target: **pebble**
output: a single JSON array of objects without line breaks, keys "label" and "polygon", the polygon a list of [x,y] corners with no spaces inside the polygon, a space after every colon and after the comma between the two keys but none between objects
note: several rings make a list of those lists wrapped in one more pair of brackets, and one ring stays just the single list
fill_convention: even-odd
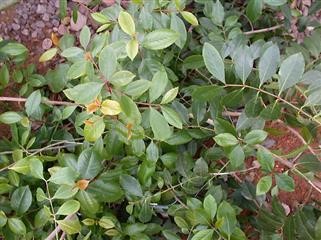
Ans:
[{"label": "pebble", "polygon": [[48,13],[44,13],[42,17],[42,20],[47,22],[48,21],[50,20],[50,17]]},{"label": "pebble", "polygon": [[12,24],[13,31],[14,29],[16,31],[20,29],[20,25],[13,23],[15,24]]},{"label": "pebble", "polygon": [[43,40],[42,44],[42,48],[45,50],[49,49],[52,45],[52,43],[51,39],[47,38]]},{"label": "pebble", "polygon": [[38,34],[35,30],[34,32],[32,32],[31,36],[32,38],[36,38]]},{"label": "pebble", "polygon": [[40,5],[40,3],[37,7],[36,13],[39,14],[44,14],[46,11],[46,7],[44,5]]},{"label": "pebble", "polygon": [[29,34],[29,30],[27,29],[23,29],[22,32],[23,35],[28,36]]},{"label": "pebble", "polygon": [[57,30],[60,35],[62,35],[66,33],[67,31],[66,27],[62,24],[58,27],[58,30]]}]

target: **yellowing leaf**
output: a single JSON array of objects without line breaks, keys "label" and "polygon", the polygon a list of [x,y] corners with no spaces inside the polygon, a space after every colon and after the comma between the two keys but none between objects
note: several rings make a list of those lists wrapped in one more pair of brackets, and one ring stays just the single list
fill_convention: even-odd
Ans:
[{"label": "yellowing leaf", "polygon": [[117,115],[121,112],[121,108],[119,103],[117,101],[111,100],[105,100],[101,105],[101,112],[105,115]]},{"label": "yellowing leaf", "polygon": [[133,39],[129,41],[126,46],[126,51],[129,58],[133,61],[133,60],[136,56],[138,52],[138,46],[139,48],[138,41],[135,39]]},{"label": "yellowing leaf", "polygon": [[39,62],[45,62],[51,60],[57,53],[58,49],[56,48],[52,48],[48,50],[41,55],[39,59]]},{"label": "yellowing leaf", "polygon": [[76,184],[76,188],[77,187],[81,190],[86,190],[86,188],[87,188],[90,181],[85,179],[80,179],[82,180],[78,180]]},{"label": "yellowing leaf", "polygon": [[51,33],[51,39],[54,45],[57,46],[59,45],[59,40],[60,40],[58,36],[54,33]]},{"label": "yellowing leaf", "polygon": [[182,11],[181,14],[186,21],[190,23],[190,24],[194,26],[198,26],[199,24],[197,18],[190,12],[186,11]]},{"label": "yellowing leaf", "polygon": [[122,11],[119,15],[118,21],[121,28],[124,32],[132,36],[135,35],[135,24],[133,19],[129,13]]},{"label": "yellowing leaf", "polygon": [[87,113],[92,113],[98,110],[101,104],[101,103],[97,98],[95,101],[87,105],[86,104],[86,109]]}]

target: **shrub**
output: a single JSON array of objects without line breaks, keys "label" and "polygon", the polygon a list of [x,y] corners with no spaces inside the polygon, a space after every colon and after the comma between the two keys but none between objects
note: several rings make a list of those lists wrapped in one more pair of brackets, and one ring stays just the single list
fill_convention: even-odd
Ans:
[{"label": "shrub", "polygon": [[[193,240],[230,239],[320,239],[321,220],[318,206],[305,204],[287,213],[278,197],[279,191],[293,192],[295,188],[294,174],[312,186],[310,190],[321,193],[316,175],[321,169],[317,150],[310,146],[320,124],[320,67],[318,57],[321,51],[320,30],[316,29],[300,45],[283,35],[291,19],[288,14],[282,23],[273,14],[279,10],[286,14],[291,10],[284,0],[247,1],[247,8],[234,6],[235,1],[173,1],[135,1],[124,8],[117,4],[90,15],[100,26],[94,31],[87,26],[83,26],[78,39],[68,33],[60,38],[53,36],[54,47],[43,53],[39,62],[53,61],[57,66],[43,75],[36,74],[34,65],[26,66],[27,50],[22,44],[6,41],[0,42],[0,54],[2,62],[0,83],[3,88],[9,83],[9,78],[18,85],[21,98],[2,96],[0,100],[21,102],[25,105],[17,111],[10,109],[0,115],[0,121],[11,127],[11,138],[1,140],[0,183],[1,202],[0,211],[0,230],[5,239],[165,239],[172,240],[189,238]],[[269,149],[264,142],[273,131],[267,127],[270,122],[281,122],[301,140],[303,145],[285,156],[281,151]],[[259,176],[257,181],[249,182],[245,176],[254,170]],[[253,22],[259,30],[247,30],[249,21]],[[276,162],[283,166],[284,171],[276,171]]]}]

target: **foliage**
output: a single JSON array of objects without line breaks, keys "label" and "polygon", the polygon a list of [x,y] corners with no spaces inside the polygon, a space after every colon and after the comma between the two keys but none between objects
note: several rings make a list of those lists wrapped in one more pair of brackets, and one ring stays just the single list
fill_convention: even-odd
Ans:
[{"label": "foliage", "polygon": [[[291,192],[295,190],[294,174],[313,185],[313,191],[319,190],[315,183],[315,174],[321,171],[321,164],[315,152],[306,153],[321,121],[319,116],[321,102],[320,93],[321,69],[318,58],[321,51],[320,29],[316,30],[299,45],[283,35],[283,29],[272,32],[268,29],[258,33],[249,29],[249,20],[258,28],[279,23],[273,14],[278,11],[289,13],[282,24],[287,25],[291,19],[291,12],[286,0],[248,0],[245,8],[236,8],[231,1],[184,0],[166,1],[150,1],[134,0],[126,7],[116,4],[91,15],[99,26],[95,33],[87,26],[83,27],[78,40],[68,33],[55,42],[55,46],[42,54],[39,61],[46,62],[60,58],[65,60],[44,75],[37,74],[34,65],[25,65],[28,51],[22,44],[8,41],[0,41],[0,57],[2,61],[0,72],[0,85],[3,90],[9,83],[9,79],[18,85],[25,106],[17,111],[10,109],[0,115],[0,122],[11,125],[11,138],[0,141],[0,230],[5,239],[59,239],[61,232],[53,230],[59,228],[67,235],[67,239],[181,239],[185,236],[193,240],[230,239],[320,239],[321,215],[316,206],[304,205],[287,214],[278,199],[279,191]],[[271,132],[265,125],[272,120],[283,121],[289,126],[301,130],[304,146],[287,155],[268,149],[263,143]],[[241,175],[260,168],[262,175],[258,182],[237,181]],[[285,172],[276,173],[274,167],[276,160],[285,165]],[[258,166],[249,167],[245,160],[251,157],[257,159]],[[290,162],[291,158],[299,158],[296,165]],[[65,17],[66,9],[61,9],[60,15]]]}]

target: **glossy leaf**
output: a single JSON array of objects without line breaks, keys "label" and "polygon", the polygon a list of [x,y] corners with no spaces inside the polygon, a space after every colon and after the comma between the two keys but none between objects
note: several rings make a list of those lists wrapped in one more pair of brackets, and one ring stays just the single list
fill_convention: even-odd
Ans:
[{"label": "glossy leaf", "polygon": [[152,108],[150,110],[150,115],[149,120],[152,130],[154,134],[154,138],[157,140],[164,141],[169,138],[172,134],[172,132],[167,122],[162,114],[161,114],[156,110]]},{"label": "glossy leaf", "polygon": [[272,45],[272,46],[265,50],[265,51],[260,59],[259,64],[259,73],[260,83],[261,85],[270,79],[276,73],[278,65],[280,61],[280,52],[279,48],[275,45]]},{"label": "glossy leaf", "polygon": [[216,78],[222,82],[225,83],[225,72],[224,63],[222,58],[220,54],[215,47],[208,43],[205,43],[203,47],[203,52],[202,54],[204,59],[205,65],[209,72]]},{"label": "glossy leaf", "polygon": [[272,185],[272,177],[270,176],[265,176],[261,178],[257,184],[256,189],[256,195],[261,195],[267,193],[270,189]]},{"label": "glossy leaf", "polygon": [[166,48],[173,44],[177,39],[178,39],[179,35],[178,33],[172,30],[168,29],[159,29],[151,32],[146,35],[143,42],[143,47],[153,50],[158,50]]}]

